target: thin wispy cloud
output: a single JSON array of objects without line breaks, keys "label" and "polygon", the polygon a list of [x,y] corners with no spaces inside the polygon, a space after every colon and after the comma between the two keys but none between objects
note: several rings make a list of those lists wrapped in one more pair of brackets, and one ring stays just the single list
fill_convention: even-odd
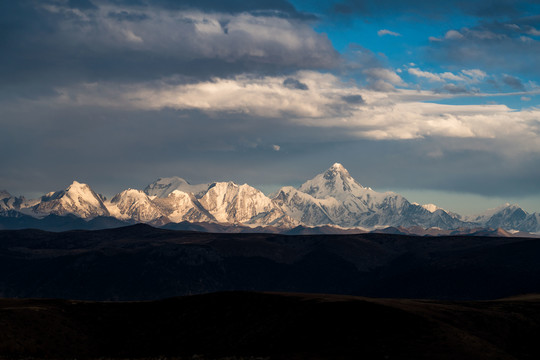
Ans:
[{"label": "thin wispy cloud", "polygon": [[402,36],[402,35],[396,32],[385,29],[382,29],[377,32],[378,36],[383,36],[387,35],[397,37]]}]

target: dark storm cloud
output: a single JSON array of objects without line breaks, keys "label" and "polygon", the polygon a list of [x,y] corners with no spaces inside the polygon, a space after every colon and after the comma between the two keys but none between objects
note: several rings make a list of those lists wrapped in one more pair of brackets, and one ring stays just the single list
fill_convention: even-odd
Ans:
[{"label": "dark storm cloud", "polygon": [[520,79],[507,75],[505,75],[502,80],[505,84],[517,90],[525,90],[525,88],[523,84]]},{"label": "dark storm cloud", "polygon": [[97,8],[91,0],[69,0],[68,2],[67,0],[67,5],[72,8],[83,9],[95,9]]},{"label": "dark storm cloud", "polygon": [[115,12],[113,11],[108,13],[107,17],[120,21],[128,21],[132,22],[141,21],[149,19],[149,16],[143,13],[121,11]]},{"label": "dark storm cloud", "polygon": [[[522,154],[509,160],[499,149],[507,149],[507,145],[496,139],[476,139],[428,138],[405,141],[384,141],[357,139],[350,128],[324,127],[307,127],[292,123],[285,118],[257,119],[242,113],[222,113],[218,115],[190,110],[177,111],[168,109],[157,111],[130,110],[87,106],[57,108],[46,104],[27,105],[7,109],[2,114],[11,120],[0,132],[0,153],[11,155],[0,158],[0,185],[15,194],[42,193],[59,189],[75,179],[91,184],[97,191],[112,194],[128,187],[140,188],[159,177],[178,175],[196,183],[228,180],[255,185],[268,184],[297,185],[336,162],[344,163],[359,182],[376,190],[397,188],[451,190],[498,196],[540,194],[538,153]],[[279,144],[280,152],[271,151],[273,144]]]},{"label": "dark storm cloud", "polygon": [[226,1],[218,0],[123,0],[111,0],[110,2],[118,5],[147,7],[151,6],[171,10],[192,10],[194,9],[203,11],[231,13],[232,14],[246,12],[250,12],[256,14],[274,14],[278,13],[282,16],[310,20],[316,19],[315,15],[300,12],[289,2],[285,0],[255,0],[251,1],[239,0],[230,0]]},{"label": "dark storm cloud", "polygon": [[288,88],[291,89],[303,90],[307,90],[309,89],[307,85],[296,79],[291,78],[287,78],[283,81],[283,85]]},{"label": "dark storm cloud", "polygon": [[[327,141],[338,141],[343,136],[339,130],[327,129],[323,134],[317,129],[301,127],[291,124],[285,119],[260,119],[256,122],[248,115],[221,113],[217,122],[215,117],[198,111],[130,111],[92,107],[54,108],[44,105],[34,106],[5,111],[13,122],[0,133],[0,153],[12,153],[0,159],[0,167],[5,170],[0,175],[0,185],[15,194],[33,192],[42,193],[58,189],[76,179],[90,184],[102,193],[114,193],[128,187],[140,188],[160,177],[178,175],[195,183],[200,182],[233,180],[240,183],[260,184],[277,183],[283,180],[283,170],[291,173],[298,164],[294,165],[294,152],[316,149],[322,134]],[[272,144],[283,144],[280,152],[272,151]],[[272,163],[276,171],[285,163],[289,164],[275,172],[268,168]],[[305,145],[305,150],[297,149]]]},{"label": "dark storm cloud", "polygon": [[523,25],[524,21],[513,21],[505,23],[498,22],[484,23],[471,28],[457,29],[449,29],[450,31],[440,37],[440,41],[432,41],[427,51],[428,57],[437,61],[442,64],[469,67],[479,67],[496,72],[508,72],[527,77],[540,74],[540,69],[536,64],[536,60],[540,55],[540,43],[539,38],[540,18],[526,20],[527,26]]},{"label": "dark storm cloud", "polygon": [[350,95],[346,96],[344,96],[343,95],[342,100],[349,104],[365,104],[365,101],[361,95]]},{"label": "dark storm cloud", "polygon": [[531,7],[539,2],[528,2],[513,0],[504,0],[490,1],[486,0],[474,1],[455,0],[447,1],[413,0],[404,1],[396,0],[344,0],[332,5],[332,9],[335,13],[345,15],[354,15],[373,16],[397,14],[401,16],[406,15],[416,15],[431,18],[443,18],[454,13],[459,12],[469,15],[480,17],[497,17],[520,16],[531,11]]},{"label": "dark storm cloud", "polygon": [[434,90],[435,93],[442,93],[457,94],[461,94],[470,93],[469,89],[468,89],[464,86],[457,85],[450,83],[449,84],[445,84],[442,88]]},{"label": "dark storm cloud", "polygon": [[[0,3],[0,51],[3,55],[0,59],[0,97],[33,97],[54,92],[55,87],[84,82],[90,83],[102,81],[135,82],[178,75],[199,80],[216,76],[224,77],[247,72],[267,74],[289,72],[299,69],[331,68],[338,62],[338,55],[325,35],[314,33],[307,16],[302,16],[287,1],[223,2],[212,1],[196,2],[135,2],[129,1],[117,2],[80,0],[68,2],[44,1],[6,1]],[[178,11],[160,11],[157,6],[178,7]],[[184,8],[200,11],[193,13],[181,13]],[[269,37],[267,33],[275,33],[275,38]]]}]

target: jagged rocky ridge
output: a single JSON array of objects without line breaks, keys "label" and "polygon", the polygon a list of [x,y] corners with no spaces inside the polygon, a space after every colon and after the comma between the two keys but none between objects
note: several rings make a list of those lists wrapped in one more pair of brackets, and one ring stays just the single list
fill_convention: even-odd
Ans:
[{"label": "jagged rocky ridge", "polygon": [[417,227],[426,228],[452,229],[485,227],[536,233],[540,232],[540,213],[529,214],[518,206],[507,204],[479,215],[464,217],[440,208],[433,204],[421,205],[410,202],[401,195],[391,192],[380,193],[358,183],[341,164],[337,163],[324,172],[307,181],[298,188],[288,186],[282,188],[271,197],[246,184],[240,185],[230,182],[221,182],[193,185],[180,177],[161,178],[149,185],[144,190],[130,189],[121,192],[109,200],[93,191],[89,186],[75,181],[64,190],[49,193],[36,200],[28,201],[22,197],[15,197],[4,191],[0,192],[0,215],[11,217],[24,216],[43,217],[49,215],[74,215],[86,220],[111,216],[119,220],[139,222],[160,226],[170,223],[193,222],[240,224],[253,227],[266,226],[281,228],[293,228],[297,226],[321,226],[326,225],[345,228],[377,229],[391,226],[404,228]]}]

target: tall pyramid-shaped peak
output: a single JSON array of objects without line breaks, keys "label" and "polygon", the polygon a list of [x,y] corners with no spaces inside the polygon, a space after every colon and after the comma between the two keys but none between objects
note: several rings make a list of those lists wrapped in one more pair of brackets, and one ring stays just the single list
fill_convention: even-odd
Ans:
[{"label": "tall pyramid-shaped peak", "polygon": [[329,197],[342,198],[350,195],[359,196],[362,194],[365,188],[352,177],[344,166],[339,163],[335,163],[323,173],[319,174],[312,179],[304,183],[299,189],[299,190],[316,198],[325,198]]},{"label": "tall pyramid-shaped peak", "polygon": [[49,193],[41,198],[41,202],[33,207],[33,211],[40,214],[54,214],[59,215],[74,214],[83,218],[92,218],[98,216],[109,216],[109,213],[103,202],[102,198],[91,189],[88,185],[74,180],[65,190],[58,191],[53,193]]},{"label": "tall pyramid-shaped peak", "polygon": [[342,164],[338,163],[334,163],[330,168],[325,171],[324,176],[326,178],[333,178],[337,176],[353,178],[350,175],[348,171]]}]

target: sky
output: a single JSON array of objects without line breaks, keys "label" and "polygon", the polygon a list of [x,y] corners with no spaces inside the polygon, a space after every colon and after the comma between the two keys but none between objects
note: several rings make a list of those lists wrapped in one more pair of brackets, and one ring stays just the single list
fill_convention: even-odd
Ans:
[{"label": "sky", "polygon": [[64,188],[76,179],[109,196],[128,188],[142,188],[159,177],[180,176],[192,183],[230,180],[249,184],[269,193],[285,185],[297,186],[338,162],[343,164],[357,181],[378,191],[397,191],[413,202],[432,203],[462,214],[471,214],[506,203],[517,203],[530,213],[540,209],[540,1],[499,0],[495,1],[299,0],[220,1],[216,0],[22,0],[0,2],[0,187],[15,195],[35,196]]}]

